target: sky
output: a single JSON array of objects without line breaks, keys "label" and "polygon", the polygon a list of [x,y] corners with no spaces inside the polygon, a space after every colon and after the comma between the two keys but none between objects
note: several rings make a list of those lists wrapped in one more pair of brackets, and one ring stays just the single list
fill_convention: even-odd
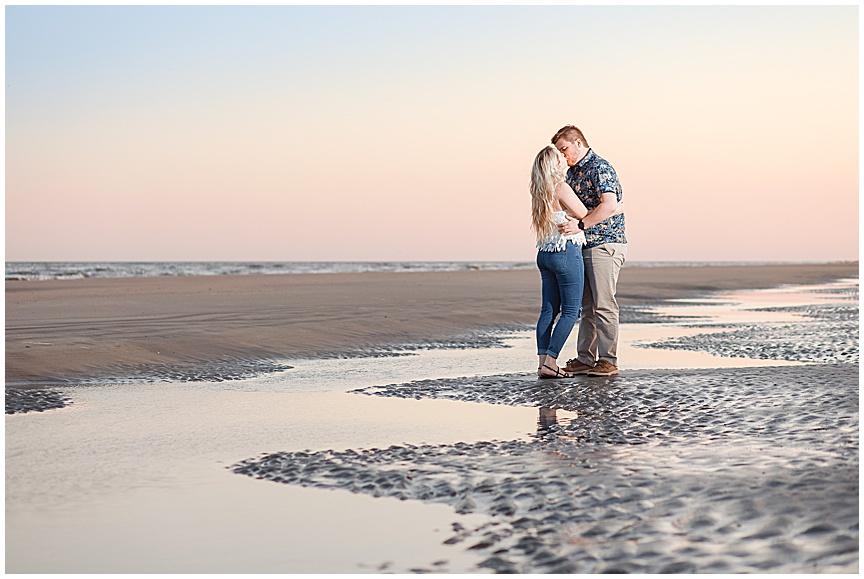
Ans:
[{"label": "sky", "polygon": [[530,261],[535,257],[528,184],[532,159],[563,124],[580,126],[593,150],[615,167],[624,191],[629,261],[826,261],[858,259],[859,6],[378,6],[5,6],[6,133],[5,248],[6,261]]}]

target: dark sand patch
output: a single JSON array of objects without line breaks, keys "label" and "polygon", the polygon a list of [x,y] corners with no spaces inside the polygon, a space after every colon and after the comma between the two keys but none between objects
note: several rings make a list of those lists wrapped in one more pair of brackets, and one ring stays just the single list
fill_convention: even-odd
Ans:
[{"label": "dark sand patch", "polygon": [[[717,356],[826,363],[859,363],[859,312],[857,306],[821,305],[760,308],[754,311],[794,312],[807,318],[798,322],[747,324],[737,324],[735,329],[730,331],[681,337],[636,345],[637,347],[697,351],[705,351]],[[706,324],[700,327],[710,327]]]},{"label": "dark sand patch", "polygon": [[72,403],[70,399],[61,393],[52,390],[36,389],[20,389],[7,387],[5,390],[5,414],[17,414],[31,412],[43,412],[43,411],[63,408]]},{"label": "dark sand patch", "polygon": [[349,350],[345,352],[329,354],[321,357],[341,359],[354,358],[405,356],[414,355],[418,351],[457,349],[464,350],[494,348],[509,348],[505,340],[512,337],[516,332],[523,332],[533,327],[521,324],[511,324],[502,326],[489,328],[485,330],[461,333],[453,336],[434,340],[421,340],[412,342],[396,343],[388,343]]},{"label": "dark sand patch", "polygon": [[[451,504],[456,512],[480,512],[495,516],[493,523],[473,529],[455,527],[449,542],[484,554],[482,566],[504,572],[855,572],[858,564],[858,366],[836,365],[691,371],[642,371],[611,378],[581,378],[551,382],[520,375],[424,381],[358,390],[369,395],[411,398],[449,398],[466,401],[538,406],[538,430],[532,442],[503,441],[433,446],[396,445],[383,449],[268,454],[233,466],[235,472],[276,482]],[[557,419],[557,412],[576,414]]]},{"label": "dark sand patch", "polygon": [[[167,363],[163,364],[153,363],[133,365],[117,364],[107,365],[99,371],[98,377],[86,376],[40,380],[38,384],[42,386],[95,385],[110,384],[128,384],[202,382],[218,382],[247,379],[267,373],[288,370],[293,367],[281,361],[255,358],[249,359],[231,358],[222,360],[202,361],[191,363]],[[21,391],[39,387],[30,382],[19,382],[10,384]]]},{"label": "dark sand patch", "polygon": [[[619,323],[623,324],[638,323],[674,323],[693,318],[695,316],[678,316],[659,313],[656,308],[649,305],[619,305]],[[534,329],[533,325],[530,329]]]}]

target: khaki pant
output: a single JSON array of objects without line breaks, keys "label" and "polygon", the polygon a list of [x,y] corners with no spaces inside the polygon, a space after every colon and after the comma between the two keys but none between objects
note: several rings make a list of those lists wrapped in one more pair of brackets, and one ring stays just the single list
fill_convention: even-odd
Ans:
[{"label": "khaki pant", "polygon": [[605,359],[617,367],[617,352],[619,321],[619,308],[615,296],[619,272],[626,258],[627,245],[619,243],[607,243],[596,247],[583,249],[583,256],[585,271],[585,284],[582,303],[582,316],[578,332],[577,349],[577,358],[582,363],[592,365],[599,359]]}]

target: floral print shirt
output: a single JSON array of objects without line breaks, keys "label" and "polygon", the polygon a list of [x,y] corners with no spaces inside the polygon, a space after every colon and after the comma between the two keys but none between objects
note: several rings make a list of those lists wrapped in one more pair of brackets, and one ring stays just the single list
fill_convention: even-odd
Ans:
[{"label": "floral print shirt", "polygon": [[[566,181],[572,188],[578,197],[589,211],[595,208],[601,203],[601,195],[605,193],[615,193],[618,202],[622,202],[623,196],[622,189],[614,169],[608,162],[597,155],[590,148],[585,157],[575,165],[569,168]],[[591,248],[607,243],[627,243],[625,233],[625,214],[620,214],[611,216],[602,222],[585,230],[586,238],[586,248]]]}]

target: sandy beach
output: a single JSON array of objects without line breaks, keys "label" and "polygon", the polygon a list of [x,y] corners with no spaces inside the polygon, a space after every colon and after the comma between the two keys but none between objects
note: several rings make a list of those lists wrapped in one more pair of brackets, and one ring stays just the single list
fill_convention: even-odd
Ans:
[{"label": "sandy beach", "polygon": [[[474,332],[534,325],[539,309],[539,274],[535,271],[474,271],[468,272],[210,276],[23,282],[6,282],[6,382],[20,386],[75,382],[83,379],[136,377],[221,379],[246,376],[281,367],[274,361],[295,358],[365,355],[390,345],[470,339]],[[705,292],[821,282],[858,275],[858,263],[841,264],[685,267],[625,267],[621,273],[618,296],[626,322],[629,307],[635,308],[672,299],[699,296]]]},{"label": "sandy beach", "polygon": [[6,564],[7,573],[601,573],[858,573],[859,434],[858,263],[817,265],[624,268],[619,287],[622,316],[620,377],[537,381],[532,331],[540,288],[536,271],[495,271],[113,279],[7,283]]}]

